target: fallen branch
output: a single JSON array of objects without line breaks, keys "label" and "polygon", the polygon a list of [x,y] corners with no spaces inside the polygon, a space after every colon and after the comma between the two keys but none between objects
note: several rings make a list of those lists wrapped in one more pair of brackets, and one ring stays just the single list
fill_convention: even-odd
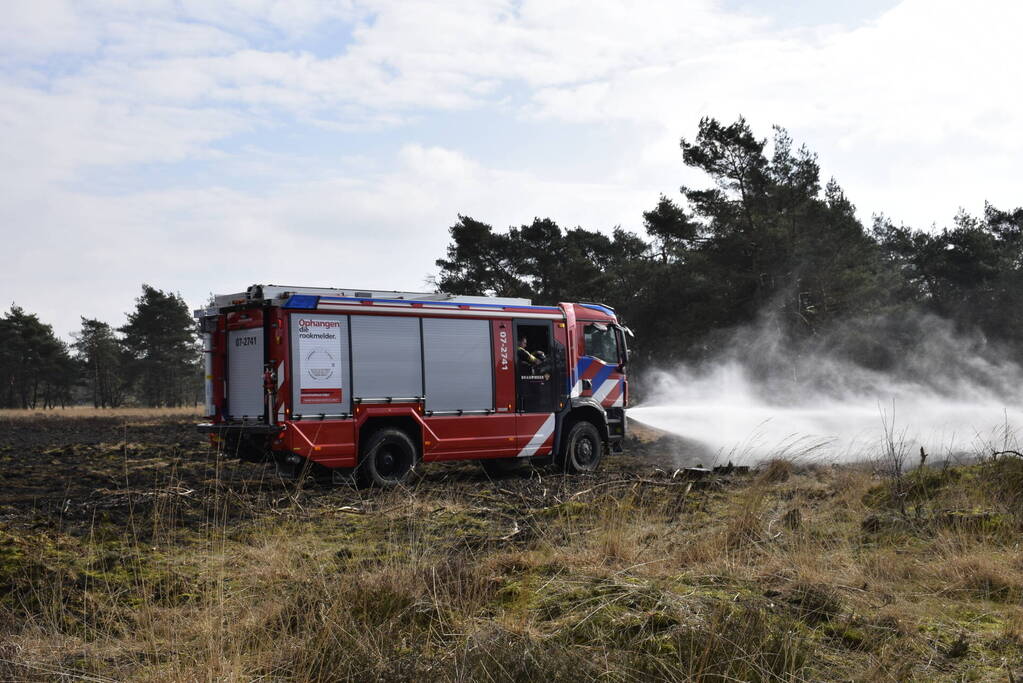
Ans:
[{"label": "fallen branch", "polygon": [[692,482],[684,482],[662,481],[643,479],[625,479],[621,480],[616,480],[602,483],[576,493],[569,497],[569,500],[598,489],[620,484],[636,484],[652,486],[671,487],[685,487],[687,493],[692,487]]},{"label": "fallen branch", "polygon": [[1001,451],[994,451],[991,456],[996,458],[1001,455],[1012,455],[1018,457],[1023,458],[1023,453],[1015,450],[1005,450]]},{"label": "fallen branch", "polygon": [[498,540],[505,541],[509,540],[515,536],[520,533],[521,530],[516,520],[514,524],[513,528],[510,533],[509,533]]}]

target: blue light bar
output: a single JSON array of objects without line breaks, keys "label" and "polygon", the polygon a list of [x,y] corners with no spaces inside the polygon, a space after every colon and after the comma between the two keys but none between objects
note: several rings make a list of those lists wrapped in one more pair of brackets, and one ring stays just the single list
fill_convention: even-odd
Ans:
[{"label": "blue light bar", "polygon": [[319,297],[314,295],[292,295],[284,305],[285,308],[302,309],[316,309],[318,304]]}]

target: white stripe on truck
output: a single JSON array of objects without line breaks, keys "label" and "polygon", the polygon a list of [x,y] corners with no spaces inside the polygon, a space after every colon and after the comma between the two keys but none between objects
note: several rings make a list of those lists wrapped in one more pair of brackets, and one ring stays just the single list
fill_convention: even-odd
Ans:
[{"label": "white stripe on truck", "polygon": [[519,453],[516,457],[529,457],[534,455],[544,444],[553,432],[555,427],[555,416],[552,412],[546,420],[526,445]]},{"label": "white stripe on truck", "polygon": [[607,378],[593,393],[593,399],[599,403],[603,402],[607,395],[619,384],[619,378]]}]

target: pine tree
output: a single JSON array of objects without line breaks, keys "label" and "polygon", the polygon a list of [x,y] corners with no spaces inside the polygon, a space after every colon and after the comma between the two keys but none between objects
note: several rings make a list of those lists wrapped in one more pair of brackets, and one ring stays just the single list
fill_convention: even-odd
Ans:
[{"label": "pine tree", "polygon": [[81,317],[81,331],[73,335],[76,341],[73,345],[81,368],[82,381],[88,389],[93,405],[98,408],[117,407],[123,403],[126,384],[125,374],[128,360],[124,349],[118,340],[109,324],[98,320]]},{"label": "pine tree", "polygon": [[15,408],[29,408],[63,406],[70,402],[72,388],[77,378],[76,368],[69,354],[67,345],[54,335],[52,327],[41,322],[36,315],[27,313],[20,307],[14,305],[0,320],[0,406]]},{"label": "pine tree", "polygon": [[195,325],[188,308],[180,295],[167,293],[143,283],[141,296],[136,299],[136,308],[128,317],[128,323],[119,330],[124,336],[123,343],[129,354],[128,375],[138,398],[149,406],[181,406],[193,400],[199,369],[200,356]]}]

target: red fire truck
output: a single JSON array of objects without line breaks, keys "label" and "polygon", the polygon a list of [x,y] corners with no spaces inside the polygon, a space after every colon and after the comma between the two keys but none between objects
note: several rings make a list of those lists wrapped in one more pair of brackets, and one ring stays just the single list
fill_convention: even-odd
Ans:
[{"label": "red fire truck", "polygon": [[272,458],[284,472],[297,474],[305,469],[354,471],[363,483],[390,487],[406,481],[420,462],[478,459],[490,471],[523,462],[554,463],[568,472],[594,471],[607,451],[621,451],[626,428],[624,411],[628,401],[626,328],[620,326],[612,309],[600,304],[578,303],[538,306],[525,299],[256,285],[241,293],[214,297],[212,307],[196,313],[204,336],[207,422],[198,426],[229,453],[251,461]]}]

